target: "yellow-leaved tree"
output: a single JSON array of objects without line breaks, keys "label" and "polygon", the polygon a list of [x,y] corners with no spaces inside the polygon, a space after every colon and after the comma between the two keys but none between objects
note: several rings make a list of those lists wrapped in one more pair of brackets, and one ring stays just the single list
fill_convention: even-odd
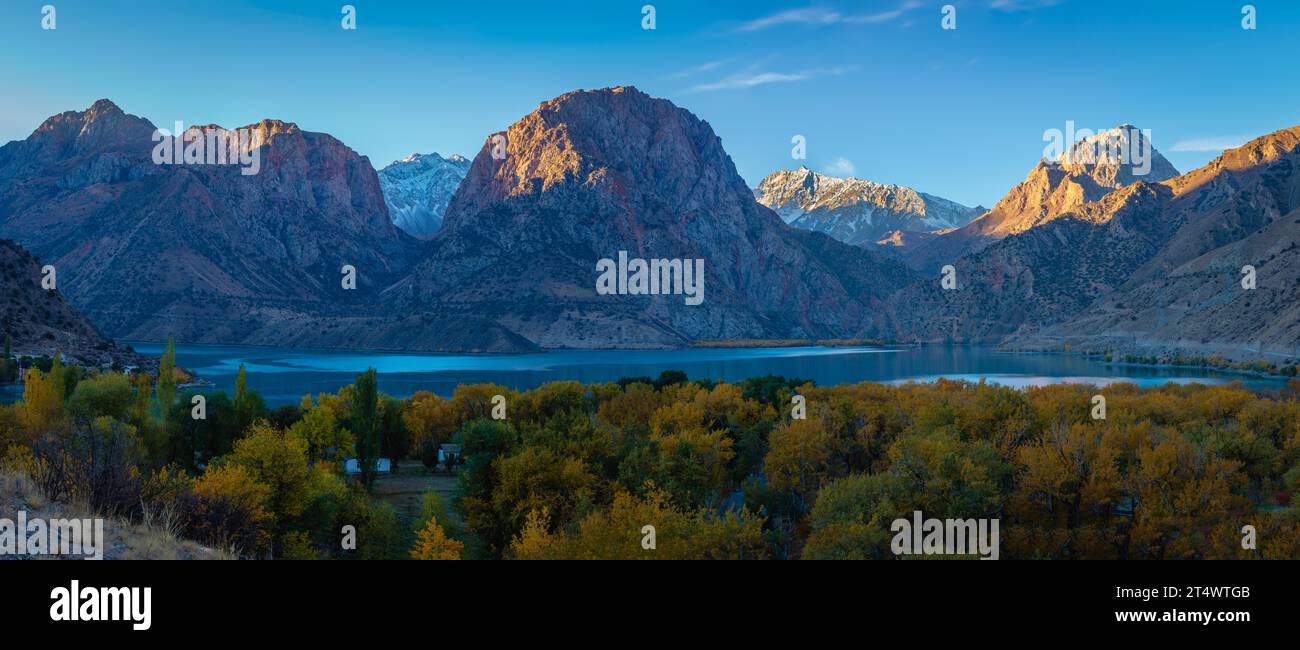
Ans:
[{"label": "yellow-leaved tree", "polygon": [[812,502],[823,483],[830,479],[830,466],[833,449],[833,439],[825,430],[820,420],[814,419],[792,420],[773,430],[769,439],[770,448],[765,458],[765,467],[768,478],[773,488],[779,490],[793,490],[808,502]]},{"label": "yellow-leaved tree", "polygon": [[457,403],[443,399],[428,391],[417,391],[406,403],[402,416],[403,422],[411,436],[411,451],[418,454],[422,445],[428,442],[435,446],[449,441],[455,433],[460,423]]},{"label": "yellow-leaved tree", "polygon": [[204,474],[195,479],[192,488],[196,501],[188,515],[187,534],[197,539],[234,550],[237,554],[255,557],[263,556],[270,546],[273,515],[266,508],[270,490],[267,486],[257,481],[250,470],[239,464],[209,465]]},{"label": "yellow-leaved tree", "polygon": [[462,542],[447,537],[441,526],[437,523],[436,519],[431,517],[422,530],[418,532],[416,544],[410,552],[411,557],[417,560],[459,560],[464,546]]},{"label": "yellow-leaved tree", "polygon": [[55,385],[54,381],[57,377],[43,374],[39,369],[32,367],[27,370],[24,376],[24,391],[21,409],[18,414],[20,425],[32,440],[41,439],[46,435],[62,429],[65,417],[61,385]]},{"label": "yellow-leaved tree", "polygon": [[236,441],[233,452],[228,459],[228,464],[246,469],[253,479],[268,489],[265,502],[274,522],[273,550],[279,555],[281,540],[291,524],[307,507],[309,476],[307,442],[271,425],[264,420],[259,420],[249,427],[244,438]]},{"label": "yellow-leaved tree", "polygon": [[649,484],[642,496],[622,491],[616,492],[609,508],[595,511],[582,520],[575,534],[549,531],[549,513],[544,509],[531,512],[510,547],[508,556],[517,559],[765,559],[767,552],[762,535],[763,517],[744,509],[719,515],[704,508],[693,509],[674,506],[668,493]]}]

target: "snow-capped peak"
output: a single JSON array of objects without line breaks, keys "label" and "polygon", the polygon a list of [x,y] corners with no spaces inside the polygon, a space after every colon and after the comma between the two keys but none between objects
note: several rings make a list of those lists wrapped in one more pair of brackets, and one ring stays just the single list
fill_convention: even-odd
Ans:
[{"label": "snow-capped peak", "polygon": [[873,242],[891,231],[923,232],[961,227],[985,211],[982,207],[970,208],[946,199],[894,184],[884,184],[857,178],[840,178],[817,173],[802,166],[795,170],[780,170],[766,177],[755,190],[756,200],[774,210],[784,221],[792,226],[825,233],[847,243],[858,244]]},{"label": "snow-capped peak", "polygon": [[445,157],[435,153],[426,154],[414,153],[383,167],[378,173],[384,197],[394,224],[411,235],[422,238],[429,237],[440,228],[443,215],[452,196],[470,168],[470,161],[462,156],[455,154]]}]

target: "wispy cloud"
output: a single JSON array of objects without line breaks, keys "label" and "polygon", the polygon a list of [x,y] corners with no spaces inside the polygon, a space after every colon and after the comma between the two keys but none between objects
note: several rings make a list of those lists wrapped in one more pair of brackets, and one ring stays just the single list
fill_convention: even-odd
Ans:
[{"label": "wispy cloud", "polygon": [[1250,136],[1216,136],[1210,137],[1188,139],[1177,142],[1168,150],[1172,152],[1189,152],[1204,153],[1208,152],[1215,153],[1241,146],[1250,140]]},{"label": "wispy cloud", "polygon": [[792,24],[815,25],[830,25],[839,22],[844,16],[838,12],[817,8],[809,8],[805,9],[790,9],[768,16],[747,22],[738,27],[735,31],[744,32],[752,32],[780,25]]},{"label": "wispy cloud", "polygon": [[830,176],[843,177],[853,176],[856,172],[856,168],[854,164],[846,158],[841,157],[836,159],[824,167],[824,172]]},{"label": "wispy cloud", "polygon": [[699,84],[690,89],[694,92],[704,92],[751,88],[767,84],[797,82],[820,77],[839,76],[849,71],[844,68],[833,68],[793,72],[750,71],[734,74],[715,82]]},{"label": "wispy cloud", "polygon": [[667,76],[668,79],[683,79],[705,73],[719,68],[731,62],[731,59],[723,59],[712,61],[673,73]]},{"label": "wispy cloud", "polygon": [[921,2],[906,2],[896,9],[872,14],[864,14],[852,16],[848,16],[844,21],[848,23],[867,24],[885,23],[896,19],[902,16],[907,12],[920,6]]},{"label": "wispy cloud", "polygon": [[847,14],[830,9],[814,7],[790,9],[743,23],[734,31],[741,32],[752,32],[783,25],[825,26],[839,24],[872,24],[885,23],[903,16],[906,12],[919,7],[921,3],[914,0],[908,0],[895,9],[871,14]]},{"label": "wispy cloud", "polygon": [[992,0],[990,7],[995,10],[1007,12],[1023,12],[1032,11],[1061,4],[1065,1],[1063,0]]}]

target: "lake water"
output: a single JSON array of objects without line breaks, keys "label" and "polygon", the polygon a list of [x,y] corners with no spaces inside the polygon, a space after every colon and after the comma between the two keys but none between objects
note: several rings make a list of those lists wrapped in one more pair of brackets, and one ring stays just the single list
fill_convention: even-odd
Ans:
[{"label": "lake water", "polygon": [[[249,384],[271,405],[297,403],[304,393],[335,392],[369,367],[377,368],[380,391],[401,398],[423,389],[448,397],[458,384],[491,382],[522,390],[555,380],[602,382],[633,376],[655,377],[664,370],[683,370],[691,379],[706,378],[729,381],[770,374],[814,380],[819,386],[866,381],[897,383],[944,378],[991,382],[1016,387],[1063,382],[1105,384],[1127,380],[1148,387],[1170,382],[1219,384],[1239,381],[1257,388],[1278,388],[1283,380],[1198,369],[1141,367],[1064,355],[1005,354],[983,346],[799,348],[558,351],[513,355],[390,354],[181,344],[177,349],[177,364],[194,371],[228,393],[232,393],[240,363],[247,366]],[[163,351],[160,344],[134,343],[136,351],[157,356]]]}]

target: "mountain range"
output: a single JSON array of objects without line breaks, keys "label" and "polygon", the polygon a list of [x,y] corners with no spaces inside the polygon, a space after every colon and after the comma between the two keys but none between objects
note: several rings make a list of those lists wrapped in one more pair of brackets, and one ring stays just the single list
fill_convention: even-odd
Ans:
[{"label": "mountain range", "polygon": [[[0,147],[0,236],[12,238],[58,270],[66,296],[104,332],[115,339],[164,340],[173,333],[181,341],[235,343],[332,344],[337,326],[330,320],[363,312],[381,288],[407,269],[419,243],[395,228],[388,218],[378,180],[369,162],[329,135],[303,131],[291,123],[268,119],[245,127],[260,155],[260,173],[245,176],[235,165],[159,165],[152,160],[155,126],[103,99],[85,111],[63,113],[49,118],[29,138]],[[340,279],[344,264],[357,268],[357,291],[344,291]],[[209,124],[186,131],[222,133],[223,129]]]},{"label": "mountain range", "polygon": [[[0,232],[58,269],[61,290],[98,330],[115,339],[250,344],[378,350],[518,351],[542,348],[673,347],[714,339],[881,338],[903,341],[988,341],[1028,348],[1192,349],[1234,356],[1292,354],[1299,343],[1300,185],[1295,127],[1261,137],[1188,174],[1179,174],[1137,129],[1124,125],[1072,144],[1059,158],[1040,162],[991,209],[971,208],[905,187],[824,176],[805,169],[775,171],[751,191],[709,125],[686,110],[627,86],[561,94],[486,140],[471,162],[457,156],[414,155],[376,171],[369,161],[334,138],[273,119],[230,130],[210,124],[185,131],[200,136],[246,133],[261,165],[254,175],[231,165],[155,164],[153,125],[103,99],[86,110],[53,115],[28,138],[0,147]],[[702,304],[692,304],[677,292],[600,291],[601,264],[627,259],[702,266]],[[1079,155],[1117,144],[1150,149],[1145,161],[1098,159]]]}]

